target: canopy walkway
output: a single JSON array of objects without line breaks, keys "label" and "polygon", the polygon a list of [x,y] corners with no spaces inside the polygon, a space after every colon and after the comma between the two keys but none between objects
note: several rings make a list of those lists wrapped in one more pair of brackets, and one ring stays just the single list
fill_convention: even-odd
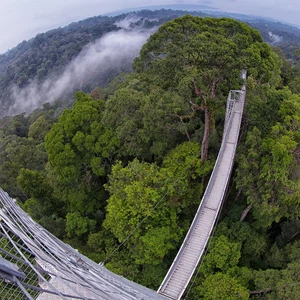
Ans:
[{"label": "canopy walkway", "polygon": [[[172,299],[180,299],[186,288],[203,254],[215,224],[223,202],[230,177],[235,155],[239,135],[242,116],[245,99],[245,86],[240,90],[230,91],[227,101],[226,117],[222,142],[218,157],[216,162],[207,187],[191,226],[179,251],[164,280],[158,290],[158,293]],[[244,80],[246,75],[244,72],[243,75]]]}]

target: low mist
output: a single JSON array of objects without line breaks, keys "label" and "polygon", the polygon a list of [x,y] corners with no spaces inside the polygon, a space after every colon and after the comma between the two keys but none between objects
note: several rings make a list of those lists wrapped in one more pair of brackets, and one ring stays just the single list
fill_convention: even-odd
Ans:
[{"label": "low mist", "polygon": [[24,112],[28,113],[39,107],[46,102],[52,102],[56,100],[69,98],[76,91],[87,87],[94,88],[98,84],[105,84],[108,77],[111,79],[121,72],[130,69],[132,61],[139,53],[142,46],[150,35],[155,29],[145,31],[138,28],[131,28],[131,24],[138,20],[124,19],[116,25],[123,28],[118,31],[109,33],[92,43],[86,46],[76,58],[71,61],[61,75],[56,76],[53,74],[45,80],[41,82],[34,80],[24,88],[21,89],[16,86],[12,87],[12,92],[14,103],[9,110],[9,115],[12,115]]}]

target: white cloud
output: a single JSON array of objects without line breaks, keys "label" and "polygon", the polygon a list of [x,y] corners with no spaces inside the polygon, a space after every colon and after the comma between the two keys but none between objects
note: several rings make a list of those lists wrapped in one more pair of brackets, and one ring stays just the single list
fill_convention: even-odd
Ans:
[{"label": "white cloud", "polygon": [[107,77],[106,73],[111,71],[118,72],[122,71],[126,68],[130,67],[134,57],[138,56],[140,50],[142,46],[153,31],[123,30],[123,29],[116,32],[109,33],[95,42],[88,45],[66,68],[62,75],[58,76],[51,75],[41,83],[36,81],[31,82],[27,87],[20,89],[15,86],[12,90],[13,97],[15,102],[7,114],[15,114],[23,112],[29,112],[36,108],[40,107],[44,102],[51,102],[60,99],[92,81],[101,81],[101,77]]}]

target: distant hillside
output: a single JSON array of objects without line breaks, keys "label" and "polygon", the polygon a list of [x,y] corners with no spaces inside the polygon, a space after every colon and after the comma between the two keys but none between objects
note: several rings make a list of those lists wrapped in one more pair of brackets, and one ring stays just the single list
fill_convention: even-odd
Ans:
[{"label": "distant hillside", "polygon": [[300,47],[300,29],[294,26],[277,21],[269,18],[265,18],[248,15],[234,13],[230,13],[218,11],[210,11],[209,14],[216,17],[228,17],[233,18],[239,20],[248,24],[254,28],[260,31],[264,40],[270,44],[280,47],[284,51],[288,58],[290,58],[292,54],[293,50]]},{"label": "distant hillside", "polygon": [[280,22],[274,19],[260,17],[237,13],[224,12],[217,9],[217,8],[205,5],[183,4],[176,4],[172,5],[158,5],[134,8],[112,12],[112,13],[106,15],[115,16],[124,13],[137,12],[144,10],[155,11],[162,10],[187,11],[189,14],[202,16],[221,17],[228,17],[236,19],[246,23],[260,31],[265,41],[271,44],[282,47],[288,57],[289,57],[294,49],[299,47],[300,29],[294,26]]},{"label": "distant hillside", "polygon": [[[79,61],[78,55],[87,49],[86,47],[108,33],[121,31],[121,26],[127,33],[138,29],[150,32],[165,22],[186,14],[186,11],[162,9],[153,11],[145,10],[123,14],[116,16],[100,16],[91,18],[40,34],[28,41],[24,41],[11,50],[0,56],[0,87],[1,91],[0,100],[1,109],[0,117],[9,114],[20,113],[22,105],[17,104],[13,110],[11,108],[15,103],[18,96],[26,97],[27,101],[35,103],[53,101],[53,92],[50,100],[47,93],[43,96],[43,89],[38,88],[40,84],[49,88],[49,78],[58,78],[75,58]],[[218,11],[190,11],[189,14],[202,17],[211,16],[219,17],[224,16],[236,18],[259,30],[266,42],[281,47],[289,58],[293,50],[300,47],[300,29],[267,19],[237,14],[222,13]],[[79,89],[88,92],[97,86],[104,86],[120,72],[129,71],[133,55],[138,52],[140,48],[135,48],[128,59],[117,63],[111,60],[110,67],[106,67],[104,75],[99,76],[100,71],[104,72],[101,66],[92,70],[85,80],[76,77],[76,68],[72,69],[72,86],[67,82],[64,90],[64,80],[61,81],[59,88],[55,85],[54,89],[59,89],[58,98],[71,99],[74,91]],[[34,84],[34,88],[23,90],[30,84]],[[120,25],[122,20],[126,20],[127,25]],[[205,10],[207,6],[196,6]],[[34,99],[39,92],[39,100]],[[184,6],[189,9],[195,6]],[[136,47],[141,47],[140,41]]]}]

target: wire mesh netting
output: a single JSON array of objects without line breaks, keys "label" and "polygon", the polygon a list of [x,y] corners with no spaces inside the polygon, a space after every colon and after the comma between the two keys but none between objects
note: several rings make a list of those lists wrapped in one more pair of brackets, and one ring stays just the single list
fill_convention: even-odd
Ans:
[{"label": "wire mesh netting", "polygon": [[111,272],[104,267],[90,260],[68,245],[58,239],[34,221],[4,191],[0,188],[0,299],[20,300],[25,299],[51,300],[62,299],[84,299],[88,300],[97,299],[132,299],[159,300],[165,298],[153,291],[126,279]]}]

